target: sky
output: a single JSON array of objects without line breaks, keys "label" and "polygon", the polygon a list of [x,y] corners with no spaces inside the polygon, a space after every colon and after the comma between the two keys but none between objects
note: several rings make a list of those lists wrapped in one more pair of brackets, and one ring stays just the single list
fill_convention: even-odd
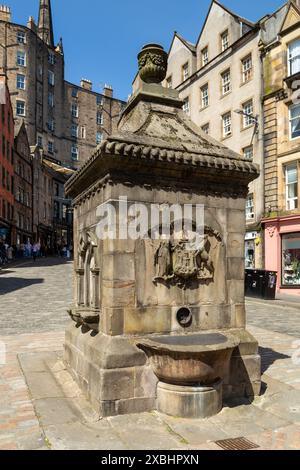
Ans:
[{"label": "sky", "polygon": [[[175,30],[191,42],[196,42],[198,36],[209,7],[211,0],[52,0],[52,8],[55,39],[56,43],[63,36],[66,66],[65,77],[68,81],[78,84],[82,78],[90,79],[93,83],[93,90],[101,91],[105,83],[110,84],[113,88],[115,97],[126,100],[131,91],[132,82],[137,71],[137,55],[143,45],[150,42],[160,43],[168,50]],[[283,4],[284,0],[254,0],[250,1],[232,0],[221,0],[224,5],[238,14],[250,20],[255,21],[265,15],[274,11]],[[30,15],[37,19],[39,0],[3,0],[0,2],[11,7],[13,16],[13,23],[26,24]]]}]

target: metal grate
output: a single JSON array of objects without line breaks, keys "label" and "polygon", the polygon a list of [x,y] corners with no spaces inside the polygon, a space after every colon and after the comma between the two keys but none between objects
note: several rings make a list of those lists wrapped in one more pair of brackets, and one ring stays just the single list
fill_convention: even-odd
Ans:
[{"label": "metal grate", "polygon": [[215,443],[224,450],[250,450],[259,448],[260,446],[254,443],[243,437],[239,437],[241,438],[228,439],[216,441]]}]

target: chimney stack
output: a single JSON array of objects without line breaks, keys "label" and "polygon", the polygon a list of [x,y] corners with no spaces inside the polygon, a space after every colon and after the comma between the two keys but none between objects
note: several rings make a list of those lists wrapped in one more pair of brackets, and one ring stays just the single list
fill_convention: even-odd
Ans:
[{"label": "chimney stack", "polygon": [[3,21],[7,22],[11,22],[11,11],[10,7],[4,5],[0,5],[0,20]]},{"label": "chimney stack", "polygon": [[105,84],[103,91],[104,96],[111,98],[113,97],[113,90],[112,86]]},{"label": "chimney stack", "polygon": [[92,91],[92,82],[90,80],[86,79],[82,79],[80,83],[80,86],[85,89],[91,91]]}]

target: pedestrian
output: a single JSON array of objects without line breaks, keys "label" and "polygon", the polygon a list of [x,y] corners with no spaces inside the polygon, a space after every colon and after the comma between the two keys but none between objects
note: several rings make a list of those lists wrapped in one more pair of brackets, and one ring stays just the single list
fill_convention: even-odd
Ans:
[{"label": "pedestrian", "polygon": [[36,262],[36,259],[38,254],[39,248],[38,243],[34,243],[33,248],[32,246],[32,251],[33,261]]},{"label": "pedestrian", "polygon": [[12,261],[13,259],[13,250],[12,246],[9,246],[7,250],[7,255],[8,261]]}]

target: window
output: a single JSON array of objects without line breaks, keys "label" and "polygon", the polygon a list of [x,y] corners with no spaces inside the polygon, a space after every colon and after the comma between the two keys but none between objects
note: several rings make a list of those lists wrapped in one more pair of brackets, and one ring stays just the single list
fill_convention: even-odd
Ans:
[{"label": "window", "polygon": [[202,109],[208,107],[209,105],[209,95],[208,84],[206,84],[202,87],[201,88],[201,105]]},{"label": "window", "polygon": [[51,51],[49,51],[48,54],[48,60],[49,64],[54,65],[55,63],[55,54]]},{"label": "window", "polygon": [[77,118],[79,114],[78,109],[78,105],[76,103],[72,103],[71,112],[72,116]]},{"label": "window", "polygon": [[55,74],[51,71],[49,69],[48,74],[48,81],[49,85],[54,86],[55,84]]},{"label": "window", "polygon": [[38,136],[37,139],[37,145],[41,148],[43,148],[43,140],[42,136]]},{"label": "window", "polygon": [[295,233],[283,234],[282,237],[282,284],[285,286],[289,286],[298,287],[300,284],[300,233]]},{"label": "window", "polygon": [[207,64],[209,61],[208,51],[208,47],[206,47],[202,50],[201,54],[202,60],[202,66],[208,65]]},{"label": "window", "polygon": [[21,67],[25,67],[26,65],[26,53],[23,51],[18,51],[17,54],[17,65]]},{"label": "window", "polygon": [[167,87],[168,88],[172,88],[172,76],[170,76],[166,79]]},{"label": "window", "polygon": [[101,105],[102,107],[103,103],[103,97],[101,96],[97,96],[96,100],[97,104],[97,105]]},{"label": "window", "polygon": [[299,138],[300,136],[300,105],[294,105],[289,108],[290,129],[290,133],[291,139]]},{"label": "window", "polygon": [[189,97],[186,98],[182,101],[184,102],[183,106],[183,110],[186,114],[190,114],[190,108]]},{"label": "window", "polygon": [[232,126],[231,113],[226,113],[226,114],[222,116],[223,132],[223,136],[224,138],[230,136],[232,133]]},{"label": "window", "polygon": [[297,164],[293,164],[286,167],[285,173],[286,185],[286,206],[287,210],[294,210],[298,208],[298,173]]},{"label": "window", "polygon": [[78,138],[78,125],[76,124],[72,124],[71,131],[71,136],[75,138]]},{"label": "window", "polygon": [[99,144],[102,142],[103,138],[103,136],[101,132],[97,132],[96,137],[96,143]]},{"label": "window", "polygon": [[228,30],[226,30],[221,36],[221,48],[222,52],[223,52],[229,48],[229,37]]},{"label": "window", "polygon": [[86,139],[86,129],[83,125],[81,128],[81,137],[82,139]]},{"label": "window", "polygon": [[207,124],[206,124],[201,127],[202,131],[206,134],[209,134],[210,126],[208,122]]},{"label": "window", "polygon": [[253,101],[251,100],[249,101],[243,105],[243,114],[244,112],[243,119],[243,128],[246,128],[251,126],[254,124],[253,109]]},{"label": "window", "polygon": [[26,102],[17,100],[16,105],[16,114],[19,116],[25,116],[25,103]]},{"label": "window", "polygon": [[254,199],[253,194],[249,194],[246,201],[246,219],[249,220],[254,219]]},{"label": "window", "polygon": [[222,95],[225,95],[231,91],[231,76],[229,68],[228,70],[227,70],[221,74],[222,84]]},{"label": "window", "polygon": [[253,67],[252,62],[252,58],[251,54],[242,60],[242,83],[247,83],[248,81],[252,79],[252,73]]},{"label": "window", "polygon": [[252,146],[245,147],[243,150],[243,154],[244,158],[248,160],[252,160],[253,158],[253,146],[251,145]]},{"label": "window", "polygon": [[78,96],[78,89],[74,88],[72,88],[72,96],[73,98],[77,98]]},{"label": "window", "polygon": [[300,72],[300,39],[298,39],[289,44],[288,49],[288,70],[289,76],[293,75],[299,72]]},{"label": "window", "polygon": [[48,104],[50,107],[54,107],[54,94],[51,92],[49,92],[48,95]]},{"label": "window", "polygon": [[72,143],[71,152],[71,157],[73,161],[78,161],[79,154],[78,147],[77,145],[73,144]]},{"label": "window", "polygon": [[97,124],[99,125],[103,125],[103,114],[102,112],[98,112],[97,115]]},{"label": "window", "polygon": [[17,40],[18,44],[26,44],[26,36],[25,32],[21,31],[18,31],[17,34]]},{"label": "window", "polygon": [[182,70],[182,77],[183,81],[187,80],[189,76],[189,64],[187,61],[187,63],[183,65]]},{"label": "window", "polygon": [[48,141],[48,152],[52,154],[54,153],[54,145],[53,141]]},{"label": "window", "polygon": [[48,129],[52,132],[54,132],[55,127],[55,123],[53,118],[50,118],[48,122]]},{"label": "window", "polygon": [[17,89],[25,90],[25,75],[19,74],[17,74]]}]

